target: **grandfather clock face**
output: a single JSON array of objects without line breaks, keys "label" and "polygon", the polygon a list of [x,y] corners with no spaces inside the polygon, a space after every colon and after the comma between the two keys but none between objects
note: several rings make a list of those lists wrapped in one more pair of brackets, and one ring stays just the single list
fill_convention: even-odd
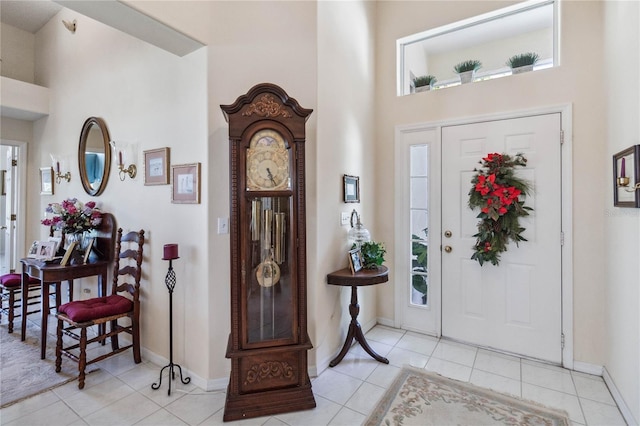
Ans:
[{"label": "grandfather clock face", "polygon": [[289,160],[289,151],[286,146],[283,136],[275,130],[261,130],[252,135],[247,152],[247,190],[263,191],[264,190],[281,190],[290,189]]},{"label": "grandfather clock face", "polygon": [[246,339],[243,344],[247,347],[290,343],[295,337],[293,328],[295,311],[295,280],[292,279],[295,266],[292,261],[292,222],[291,217],[292,207],[291,152],[282,133],[274,129],[262,129],[251,135],[246,152],[246,171],[245,208],[248,214],[243,216],[250,219],[244,225],[243,239],[248,250],[243,254],[246,274],[243,289],[246,317]]}]

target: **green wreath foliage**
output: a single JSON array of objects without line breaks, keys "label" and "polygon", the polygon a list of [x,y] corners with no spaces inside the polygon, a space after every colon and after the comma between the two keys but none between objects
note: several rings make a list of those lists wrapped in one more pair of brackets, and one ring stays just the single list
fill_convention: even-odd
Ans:
[{"label": "green wreath foliage", "polygon": [[517,246],[520,241],[527,241],[521,234],[526,230],[519,224],[519,218],[528,215],[533,209],[525,205],[523,199],[530,193],[531,188],[529,183],[515,175],[515,167],[526,167],[527,160],[520,152],[514,156],[496,153],[491,153],[480,161],[481,167],[476,172],[471,182],[473,186],[470,190],[468,205],[472,210],[480,208],[480,212],[477,216],[480,220],[477,226],[478,233],[474,235],[476,242],[473,248],[474,252],[470,259],[478,261],[481,266],[487,261],[494,265],[499,265],[501,253],[506,251],[509,241],[514,241]]}]

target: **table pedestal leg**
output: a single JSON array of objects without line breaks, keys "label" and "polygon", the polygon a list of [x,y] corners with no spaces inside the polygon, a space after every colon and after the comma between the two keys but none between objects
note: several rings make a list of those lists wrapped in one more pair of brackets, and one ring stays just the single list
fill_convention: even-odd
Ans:
[{"label": "table pedestal leg", "polygon": [[369,345],[365,338],[357,318],[360,309],[357,299],[357,286],[352,286],[351,299],[349,310],[351,316],[351,320],[345,342],[340,352],[330,363],[330,367],[336,366],[344,357],[348,351],[354,339],[358,342],[367,353],[377,361],[387,364],[389,363],[388,359],[377,354]]}]

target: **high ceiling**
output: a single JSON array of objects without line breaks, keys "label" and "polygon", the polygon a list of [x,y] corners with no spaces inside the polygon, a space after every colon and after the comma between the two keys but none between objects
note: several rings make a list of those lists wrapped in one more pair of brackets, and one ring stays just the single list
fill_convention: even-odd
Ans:
[{"label": "high ceiling", "polygon": [[40,30],[52,17],[62,9],[62,6],[48,0],[0,0],[0,20],[1,22],[34,34]]}]

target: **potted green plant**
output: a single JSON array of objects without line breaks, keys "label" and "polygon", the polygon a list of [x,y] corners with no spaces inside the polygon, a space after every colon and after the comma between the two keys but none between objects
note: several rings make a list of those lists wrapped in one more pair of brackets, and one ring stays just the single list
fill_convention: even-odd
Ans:
[{"label": "potted green plant", "polygon": [[384,256],[386,254],[386,250],[383,243],[379,243],[374,241],[370,241],[366,242],[363,242],[360,247],[360,250],[362,254],[363,262],[363,269],[375,269],[383,263],[385,259]]},{"label": "potted green plant", "polygon": [[423,305],[426,305],[427,301],[428,281],[427,270],[428,272],[428,248],[427,241],[428,229],[424,228],[425,237],[423,238],[419,237],[418,235],[412,234],[412,270],[415,274],[412,274],[412,288],[421,294],[421,300]]},{"label": "potted green plant", "polygon": [[429,90],[432,86],[437,80],[435,76],[431,75],[425,75],[417,77],[413,80],[417,92],[425,91]]},{"label": "potted green plant", "polygon": [[473,77],[475,72],[482,67],[481,61],[477,60],[468,60],[457,64],[454,67],[455,72],[459,74],[461,83],[464,84],[473,81]]},{"label": "potted green plant", "polygon": [[507,64],[512,70],[512,74],[516,74],[524,72],[531,71],[533,67],[537,62],[539,58],[539,54],[532,52],[528,52],[526,53],[518,54],[513,56],[508,59]]}]

